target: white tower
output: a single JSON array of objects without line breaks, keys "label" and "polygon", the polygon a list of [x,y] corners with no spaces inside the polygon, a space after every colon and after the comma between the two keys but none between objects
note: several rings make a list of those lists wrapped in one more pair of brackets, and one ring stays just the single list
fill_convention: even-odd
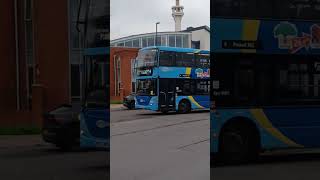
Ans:
[{"label": "white tower", "polygon": [[184,14],[183,9],[185,8],[182,6],[180,6],[180,2],[179,1],[181,0],[176,0],[176,6],[173,6],[172,9],[172,15],[174,19],[175,23],[175,31],[181,31],[181,24],[182,18]]}]

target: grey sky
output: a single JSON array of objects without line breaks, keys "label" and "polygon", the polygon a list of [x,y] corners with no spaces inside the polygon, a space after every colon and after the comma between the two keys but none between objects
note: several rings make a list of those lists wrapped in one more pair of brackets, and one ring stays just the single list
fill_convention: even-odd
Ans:
[{"label": "grey sky", "polygon": [[[158,31],[174,31],[174,21],[172,17],[172,12],[171,7],[175,4],[175,0],[112,0],[110,5],[111,9],[111,40],[131,35],[138,34],[146,33],[155,32],[155,23],[159,21],[161,23],[158,27]],[[185,14],[182,20],[182,29],[185,29],[190,26],[194,27],[206,25],[209,26],[210,24],[210,0],[181,0],[180,4],[184,6],[184,12]]]}]

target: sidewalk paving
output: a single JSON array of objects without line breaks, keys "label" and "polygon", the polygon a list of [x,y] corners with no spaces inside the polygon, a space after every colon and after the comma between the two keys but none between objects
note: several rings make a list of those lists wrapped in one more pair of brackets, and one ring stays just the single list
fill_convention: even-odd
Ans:
[{"label": "sidewalk paving", "polygon": [[113,110],[117,110],[125,108],[122,104],[110,104],[110,109]]}]

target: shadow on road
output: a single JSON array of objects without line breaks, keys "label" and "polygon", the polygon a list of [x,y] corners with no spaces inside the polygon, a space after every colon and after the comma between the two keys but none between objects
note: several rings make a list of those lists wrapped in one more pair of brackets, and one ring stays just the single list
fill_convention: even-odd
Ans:
[{"label": "shadow on road", "polygon": [[47,147],[35,146],[33,147],[21,148],[13,150],[6,151],[5,153],[0,153],[0,157],[2,158],[11,159],[27,158],[42,157],[59,156],[72,155],[78,155],[92,153],[100,153],[98,154],[109,153],[106,151],[99,151],[89,150],[77,148],[67,151],[62,150],[53,146]]},{"label": "shadow on road", "polygon": [[212,160],[211,158],[211,168],[220,168],[227,167],[246,166],[250,166],[269,165],[273,165],[297,163],[310,162],[320,162],[320,152],[316,152],[312,153],[308,152],[304,153],[300,152],[298,153],[279,154],[275,154],[261,155],[256,161],[252,162],[237,164],[226,164],[219,162],[214,162],[213,158]]}]

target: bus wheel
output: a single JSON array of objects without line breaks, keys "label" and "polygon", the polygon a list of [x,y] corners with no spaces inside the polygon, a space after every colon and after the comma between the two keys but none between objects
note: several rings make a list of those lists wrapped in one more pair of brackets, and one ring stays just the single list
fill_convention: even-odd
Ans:
[{"label": "bus wheel", "polygon": [[183,113],[181,114],[188,113],[191,111],[191,106],[190,102],[186,100],[182,100],[182,102],[181,100],[178,106],[178,113]]},{"label": "bus wheel", "polygon": [[250,138],[250,134],[246,129],[238,127],[229,127],[223,131],[221,135],[221,138],[219,154],[221,157],[222,161],[229,164],[242,163],[248,161],[252,151],[250,148]]}]

